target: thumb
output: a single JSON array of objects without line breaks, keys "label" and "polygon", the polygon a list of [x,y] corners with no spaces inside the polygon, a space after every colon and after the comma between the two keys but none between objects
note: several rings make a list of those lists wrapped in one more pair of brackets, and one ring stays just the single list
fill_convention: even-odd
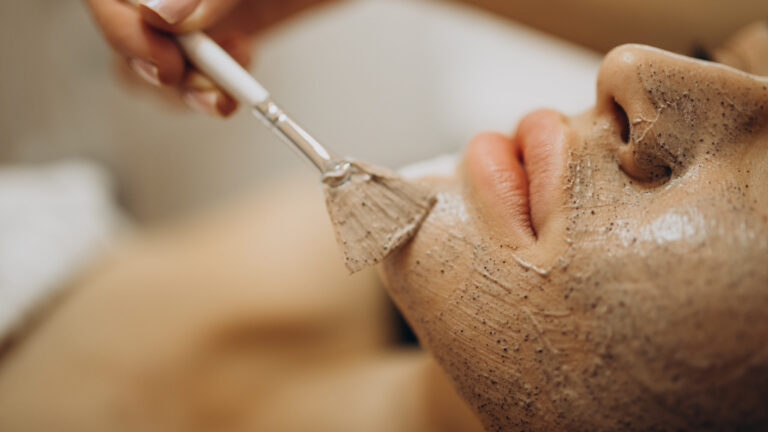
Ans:
[{"label": "thumb", "polygon": [[229,13],[237,4],[240,0],[139,0],[139,8],[142,18],[153,27],[172,33],[181,33],[209,28]]}]

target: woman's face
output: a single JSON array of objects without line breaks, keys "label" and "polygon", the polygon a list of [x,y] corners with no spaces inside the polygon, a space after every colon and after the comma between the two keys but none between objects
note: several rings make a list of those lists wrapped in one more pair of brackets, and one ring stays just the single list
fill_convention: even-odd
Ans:
[{"label": "woman's face", "polygon": [[456,177],[427,179],[439,193],[439,202],[413,241],[385,263],[384,273],[393,296],[425,346],[432,352],[489,429],[628,429],[754,426],[768,422],[768,234],[768,81],[721,65],[699,61],[647,47],[627,45],[608,53],[597,77],[597,102],[593,110],[571,118],[552,111],[537,111],[523,118],[512,138],[490,132],[472,141]]}]

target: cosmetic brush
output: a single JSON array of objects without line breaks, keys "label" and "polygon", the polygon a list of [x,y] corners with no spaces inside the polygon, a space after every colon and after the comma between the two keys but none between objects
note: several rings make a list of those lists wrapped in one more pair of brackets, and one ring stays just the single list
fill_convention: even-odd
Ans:
[{"label": "cosmetic brush", "polygon": [[405,180],[390,170],[352,159],[340,157],[321,144],[303,129],[274,102],[265,88],[214,41],[202,32],[194,32],[176,36],[178,41],[189,60],[219,86],[247,107],[286,143],[309,161],[321,174],[327,209],[348,270],[353,273],[380,262],[393,251],[408,241],[416,232],[436,201],[433,193],[423,185]]}]

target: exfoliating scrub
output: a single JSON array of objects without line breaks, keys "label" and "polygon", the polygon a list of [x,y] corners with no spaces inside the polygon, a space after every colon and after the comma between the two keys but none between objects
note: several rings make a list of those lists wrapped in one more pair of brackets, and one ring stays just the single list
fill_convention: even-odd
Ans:
[{"label": "exfoliating scrub", "polygon": [[551,111],[537,111],[522,120],[514,137],[483,134],[471,144],[457,176],[429,179],[439,200],[412,242],[385,262],[384,272],[391,294],[426,348],[430,350],[489,430],[715,430],[752,429],[767,425],[768,383],[768,265],[768,80],[717,64],[695,60],[644,46],[628,45],[609,52],[597,77],[597,106],[579,116],[567,117]]}]

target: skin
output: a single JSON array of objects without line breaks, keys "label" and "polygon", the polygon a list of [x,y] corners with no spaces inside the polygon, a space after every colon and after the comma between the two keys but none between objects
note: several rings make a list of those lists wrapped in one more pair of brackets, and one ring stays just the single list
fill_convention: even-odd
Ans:
[{"label": "skin", "polygon": [[347,169],[329,171],[323,177],[323,187],[326,204],[337,242],[342,250],[346,267],[352,273],[365,269],[378,263],[393,251],[409,241],[430,211],[436,200],[429,188],[422,187],[417,183],[405,181],[394,172],[359,161],[351,161]]},{"label": "skin", "polygon": [[719,62],[732,66],[739,69],[749,71],[754,74],[768,76],[768,43],[768,21],[754,23],[740,30],[735,34],[722,46],[715,50],[713,54],[714,58]]},{"label": "skin", "polygon": [[281,188],[270,189],[204,215],[137,233],[117,243],[38,314],[36,319],[11,345],[0,346],[0,431],[112,432],[127,431],[278,431],[467,432],[483,430],[433,360],[423,351],[395,346],[390,306],[372,269],[349,276],[341,260],[321,195],[310,178],[278,178]]},{"label": "skin", "polygon": [[[765,80],[641,47],[624,47],[608,55],[598,81],[598,103],[592,111],[570,119],[550,111],[535,112],[523,121],[514,140],[498,134],[482,134],[472,144],[458,179],[431,179],[441,200],[416,239],[384,266],[391,291],[424,342],[489,429],[764,429],[768,384],[765,312],[766,305],[766,205],[765,201],[766,99]],[[199,10],[186,22],[167,24],[145,8],[133,9],[115,0],[88,1],[109,43],[122,55],[154,63],[161,85],[186,91],[214,91],[215,113],[227,115],[234,103],[186,65],[167,32],[206,28],[241,62],[247,63],[215,30],[232,28],[225,17],[270,16],[227,13],[237,2],[204,2],[222,9],[207,22]],[[35,376],[51,367],[41,359],[61,358],[40,348],[38,370],[17,374],[12,368],[32,363],[18,361],[5,371],[6,377]],[[614,102],[620,103],[629,123],[628,127]],[[63,340],[57,335],[48,335],[49,342]],[[84,403],[83,412],[92,412],[93,406]],[[25,385],[25,379],[5,381]]]},{"label": "skin", "polygon": [[95,21],[107,41],[114,51],[132,65],[138,60],[147,66],[136,73],[154,86],[171,89],[192,107],[207,114],[218,116],[229,116],[235,111],[238,105],[234,99],[216,87],[213,82],[186,62],[185,57],[171,35],[203,29],[241,64],[246,66],[251,62],[252,36],[312,6],[323,3],[329,0],[166,0],[162,2],[155,0],[137,1],[137,7],[127,0],[86,0]]},{"label": "skin", "polygon": [[596,107],[572,118],[547,109],[525,116],[513,137],[492,133],[481,134],[471,144],[456,177],[426,179],[438,193],[438,203],[412,242],[385,262],[383,273],[393,297],[426,348],[430,350],[488,430],[764,430],[768,422],[768,322],[764,319],[768,304],[768,182],[768,80],[718,64],[691,59],[644,46],[626,44],[608,53],[598,74]]}]

